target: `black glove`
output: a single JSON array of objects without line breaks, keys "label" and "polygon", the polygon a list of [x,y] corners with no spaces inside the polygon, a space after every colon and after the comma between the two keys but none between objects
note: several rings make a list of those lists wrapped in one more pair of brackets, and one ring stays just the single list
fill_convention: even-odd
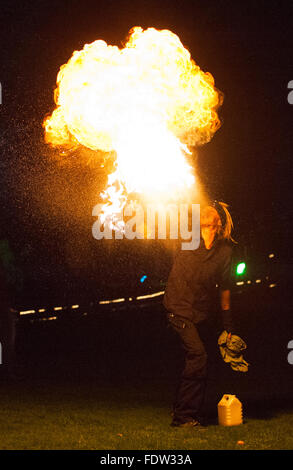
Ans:
[{"label": "black glove", "polygon": [[234,330],[233,319],[231,308],[227,310],[222,310],[222,319],[224,330],[228,331],[227,332],[232,334]]}]

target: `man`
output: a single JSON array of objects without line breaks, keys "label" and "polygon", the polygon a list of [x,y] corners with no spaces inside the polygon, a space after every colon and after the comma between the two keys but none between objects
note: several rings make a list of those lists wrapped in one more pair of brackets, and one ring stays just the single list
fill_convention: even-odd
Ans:
[{"label": "man", "polygon": [[200,425],[199,419],[204,398],[207,372],[207,353],[199,333],[199,325],[205,323],[213,306],[215,299],[216,285],[220,292],[220,303],[223,328],[231,335],[233,328],[230,304],[230,279],[232,248],[231,240],[232,220],[226,204],[215,201],[213,206],[207,206],[201,213],[201,234],[200,245],[198,249],[188,251],[180,250],[176,257],[168,280],[163,303],[168,312],[168,319],[174,330],[178,333],[185,351],[185,365],[178,388],[173,408],[174,411],[172,425],[177,426],[196,426]]}]

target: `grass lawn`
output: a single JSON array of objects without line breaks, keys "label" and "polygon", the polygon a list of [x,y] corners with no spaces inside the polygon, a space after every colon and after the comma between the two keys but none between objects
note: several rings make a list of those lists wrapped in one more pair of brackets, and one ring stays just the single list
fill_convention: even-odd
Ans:
[{"label": "grass lawn", "polygon": [[[247,340],[248,348],[245,357],[250,364],[248,374],[235,373],[223,362],[217,349],[216,338],[210,337],[211,359],[206,409],[211,424],[203,430],[172,428],[170,411],[178,376],[182,369],[182,350],[176,336],[166,328],[163,315],[152,306],[147,310],[128,310],[122,314],[108,312],[106,316],[94,315],[86,320],[69,320],[22,325],[18,351],[24,368],[28,373],[23,381],[15,383],[0,382],[0,450],[53,450],[57,449],[110,450],[232,450],[238,449],[257,450],[282,449],[293,450],[293,366],[287,363],[288,342],[292,337],[292,299],[269,292],[270,296],[254,292],[248,297],[237,297],[235,309],[238,316],[240,335]],[[244,424],[234,427],[217,426],[217,404],[224,393],[235,394],[243,404]]]},{"label": "grass lawn", "polygon": [[0,393],[1,404],[0,423],[0,450],[32,450],[73,449],[106,450],[179,450],[274,449],[293,449],[293,409],[283,409],[279,406],[269,406],[270,412],[262,412],[257,404],[248,408],[243,424],[235,427],[223,427],[217,425],[215,412],[209,427],[202,429],[181,429],[170,427],[170,387],[167,383],[155,384],[100,384],[96,382],[78,383],[52,384],[45,381],[32,381],[15,385],[2,385]]}]

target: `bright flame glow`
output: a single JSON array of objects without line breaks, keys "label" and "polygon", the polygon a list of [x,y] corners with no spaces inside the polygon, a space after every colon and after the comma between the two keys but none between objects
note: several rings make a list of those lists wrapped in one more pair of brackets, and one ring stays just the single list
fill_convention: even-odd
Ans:
[{"label": "bright flame glow", "polygon": [[81,146],[97,151],[116,153],[116,169],[108,178],[108,186],[102,196],[105,200],[105,215],[120,212],[130,193],[139,193],[146,199],[169,197],[176,198],[196,184],[193,170],[187,161],[187,155],[191,153],[189,147],[208,142],[220,125],[217,110],[221,103],[221,94],[215,89],[212,74],[202,72],[192,59],[189,52],[182,44],[177,35],[167,30],[158,31],[152,27],[146,30],[136,27],[131,30],[126,46],[122,49],[108,45],[102,39],[86,45],[81,51],[75,51],[67,64],[63,65],[58,73],[55,94],[56,109],[44,122],[46,142],[54,146],[69,148]]}]

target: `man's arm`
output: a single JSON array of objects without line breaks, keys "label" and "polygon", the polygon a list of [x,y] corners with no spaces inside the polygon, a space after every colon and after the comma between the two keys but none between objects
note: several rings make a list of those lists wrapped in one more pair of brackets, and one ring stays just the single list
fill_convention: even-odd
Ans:
[{"label": "man's arm", "polygon": [[223,310],[229,310],[230,308],[230,299],[231,295],[230,293],[230,289],[224,289],[226,290],[221,290],[220,298],[221,308]]},{"label": "man's arm", "polygon": [[220,291],[220,301],[222,316],[223,326],[225,330],[230,334],[233,330],[233,324],[232,313],[230,307],[230,302],[231,294],[229,289],[225,289]]}]

